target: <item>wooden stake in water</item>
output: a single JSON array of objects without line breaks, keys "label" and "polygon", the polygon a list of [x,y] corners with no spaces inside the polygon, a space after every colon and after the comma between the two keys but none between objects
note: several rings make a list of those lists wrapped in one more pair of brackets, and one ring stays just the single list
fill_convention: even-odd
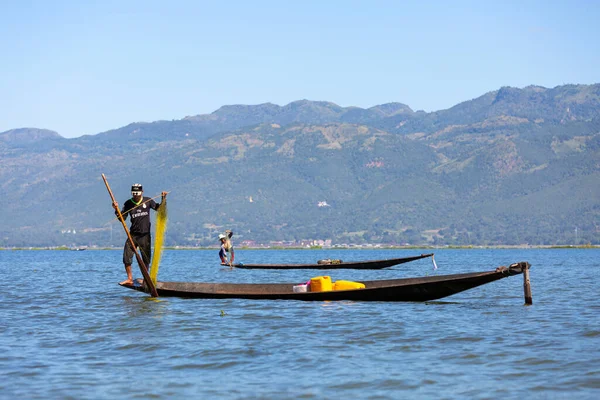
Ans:
[{"label": "wooden stake in water", "polygon": [[529,270],[529,264],[527,264],[524,269],[523,273],[524,281],[524,289],[525,305],[532,305],[532,296],[530,283]]},{"label": "wooden stake in water", "polygon": [[[130,234],[125,222],[124,218],[119,209],[117,209],[118,217],[121,222],[130,243],[132,247],[145,283],[153,297],[158,297],[157,291],[151,279],[146,266],[143,260],[137,250],[137,248]],[[106,187],[114,204],[116,201],[104,174],[101,175],[103,179]]]}]

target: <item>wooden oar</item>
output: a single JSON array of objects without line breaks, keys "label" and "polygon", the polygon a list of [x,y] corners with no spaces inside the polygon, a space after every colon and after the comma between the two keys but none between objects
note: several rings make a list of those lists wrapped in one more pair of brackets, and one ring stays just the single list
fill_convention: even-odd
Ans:
[{"label": "wooden oar", "polygon": [[[131,236],[124,219],[119,209],[117,208],[118,217],[121,222],[126,234],[135,254],[139,267],[144,279],[145,283],[150,290],[153,297],[158,297],[157,291],[152,281],[145,264],[142,258],[138,252],[135,244]],[[101,174],[107,189],[111,197],[113,204],[116,202],[115,198],[111,190],[106,178],[104,174]]]}]

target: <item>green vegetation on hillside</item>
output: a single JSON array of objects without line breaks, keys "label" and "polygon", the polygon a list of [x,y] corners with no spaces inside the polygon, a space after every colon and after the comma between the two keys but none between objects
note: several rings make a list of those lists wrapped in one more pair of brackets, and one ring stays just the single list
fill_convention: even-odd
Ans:
[{"label": "green vegetation on hillside", "polygon": [[23,129],[0,133],[0,183],[5,199],[1,212],[0,246],[120,246],[124,239],[122,228],[114,218],[110,201],[99,175],[105,173],[121,205],[128,197],[131,183],[143,182],[147,195],[156,196],[163,190],[170,191],[170,212],[166,245],[206,246],[215,244],[217,234],[228,227],[236,233],[236,243],[312,243],[316,240],[330,240],[335,244],[383,243],[389,245],[443,246],[498,245],[582,245],[600,242],[600,85],[568,85],[549,89],[531,86],[523,89],[503,88],[446,110],[430,113],[414,112],[400,102],[366,109],[340,107],[332,103],[301,101],[282,107],[271,104],[252,106],[225,106],[210,115],[190,117],[183,120],[133,124],[96,135],[67,140],[50,131]]}]

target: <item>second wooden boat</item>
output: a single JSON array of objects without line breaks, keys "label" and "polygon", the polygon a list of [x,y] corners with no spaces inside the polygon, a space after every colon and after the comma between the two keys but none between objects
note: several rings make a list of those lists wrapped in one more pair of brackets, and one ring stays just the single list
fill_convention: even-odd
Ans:
[{"label": "second wooden boat", "polygon": [[390,267],[396,265],[434,256],[434,253],[424,254],[416,256],[388,259],[377,260],[355,261],[347,262],[339,260],[325,260],[312,264],[249,264],[241,263],[233,264],[232,267],[247,269],[317,269],[321,270],[340,269],[381,269]]}]

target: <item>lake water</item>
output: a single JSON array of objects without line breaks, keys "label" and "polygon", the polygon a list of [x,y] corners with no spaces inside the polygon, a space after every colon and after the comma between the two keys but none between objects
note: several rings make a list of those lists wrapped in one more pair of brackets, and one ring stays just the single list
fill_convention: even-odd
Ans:
[{"label": "lake water", "polygon": [[[38,398],[111,399],[115,398],[326,399],[348,398],[383,399],[482,399],[600,399],[600,249],[348,250],[237,250],[236,261],[247,263],[309,263],[324,258],[337,258],[347,261],[400,257],[434,252],[438,269],[434,271],[430,258],[377,271],[287,271],[233,270],[219,266],[217,250],[165,250],[158,276],[163,281],[258,282],[302,282],[320,274],[354,281],[484,271],[523,260],[531,263],[532,306],[524,306],[522,275],[511,277],[438,301],[423,303],[390,303],[218,300],[155,298],[117,286],[125,277],[120,251],[0,251],[0,398],[34,399]],[[134,276],[141,277],[136,265]]]}]

